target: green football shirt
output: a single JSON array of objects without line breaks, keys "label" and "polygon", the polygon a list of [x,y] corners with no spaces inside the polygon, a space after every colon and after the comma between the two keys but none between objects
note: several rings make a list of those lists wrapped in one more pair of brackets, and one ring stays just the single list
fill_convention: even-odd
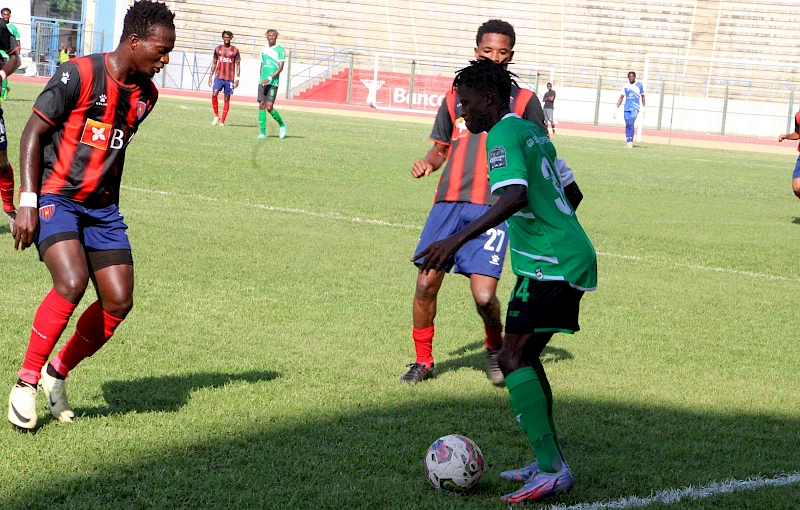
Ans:
[{"label": "green football shirt", "polygon": [[503,188],[510,185],[523,185],[527,187],[528,205],[506,221],[513,273],[541,281],[566,281],[574,288],[586,291],[595,290],[597,286],[597,265],[594,247],[578,221],[574,211],[565,196],[559,173],[555,169],[556,151],[546,132],[533,123],[522,119],[517,114],[508,114],[489,131],[486,142],[491,190],[494,195],[502,194]]},{"label": "green football shirt", "polygon": [[[261,51],[261,61],[262,63],[260,80],[263,81],[269,77],[278,70],[280,63],[285,61],[285,52],[283,47],[279,45],[272,46],[264,46]],[[277,76],[269,82],[269,85],[277,86],[279,83],[279,77]]]}]

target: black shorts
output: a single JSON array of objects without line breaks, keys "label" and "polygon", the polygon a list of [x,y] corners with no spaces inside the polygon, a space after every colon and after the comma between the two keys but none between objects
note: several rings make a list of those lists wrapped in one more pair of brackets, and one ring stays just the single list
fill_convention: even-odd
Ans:
[{"label": "black shorts", "polygon": [[579,315],[579,305],[584,292],[571,287],[566,281],[540,281],[518,275],[508,306],[506,322],[506,332],[510,334],[526,334],[552,332],[574,333],[580,330],[578,319]]},{"label": "black shorts", "polygon": [[263,85],[259,84],[258,88],[257,101],[260,102],[274,103],[277,95],[278,89],[278,85]]},{"label": "black shorts", "polygon": [[0,150],[6,150],[8,145],[5,125],[4,122],[3,111],[0,107]]}]

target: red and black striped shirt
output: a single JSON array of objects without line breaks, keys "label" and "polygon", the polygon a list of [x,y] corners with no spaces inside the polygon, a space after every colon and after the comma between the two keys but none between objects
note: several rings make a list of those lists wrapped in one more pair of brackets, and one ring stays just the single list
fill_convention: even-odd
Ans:
[{"label": "red and black striped shirt", "polygon": [[233,45],[227,48],[223,45],[219,45],[214,50],[214,59],[217,63],[215,77],[224,80],[235,80],[235,63],[240,60],[240,51]]},{"label": "red and black striped shirt", "polygon": [[59,195],[92,207],[118,203],[120,184],[126,149],[134,135],[157,101],[158,92],[151,80],[143,78],[136,84],[124,85],[109,73],[106,54],[94,54],[84,57],[76,58],[62,64],[34,103],[33,112],[56,129],[51,140],[43,146],[42,174],[40,184],[40,194],[52,194]]},{"label": "red and black striped shirt", "polygon": [[[457,101],[455,89],[447,93],[439,109],[430,138],[435,142],[449,147],[448,158],[440,178],[435,197],[435,202],[468,202],[481,205],[491,205],[498,199],[491,194],[489,186],[485,142],[487,133],[473,134],[465,127],[461,103]],[[544,116],[540,101],[532,91],[513,86],[511,96],[511,110],[525,119],[535,123],[544,129]]]}]

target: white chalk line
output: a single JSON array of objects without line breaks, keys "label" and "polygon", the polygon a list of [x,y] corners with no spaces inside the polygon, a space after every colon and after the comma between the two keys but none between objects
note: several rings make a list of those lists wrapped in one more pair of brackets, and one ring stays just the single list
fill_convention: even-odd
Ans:
[{"label": "white chalk line", "polygon": [[[180,193],[127,186],[121,186],[122,189],[143,193],[186,199],[191,199],[239,207],[252,208],[266,211],[302,215],[337,221],[394,228],[409,229],[421,231],[423,226],[396,223],[380,220],[346,216],[336,212],[328,213],[315,212],[302,209],[268,205],[249,202],[238,202],[225,199],[192,194]],[[596,252],[600,256],[651,264],[727,274],[780,281],[800,282],[800,278],[768,274],[734,269],[658,260],[654,260],[641,257],[604,252]]]},{"label": "white chalk line", "polygon": [[656,503],[670,504],[679,502],[686,499],[691,500],[696,500],[722,494],[727,494],[743,490],[753,490],[765,487],[778,487],[793,484],[800,483],[800,472],[792,472],[769,478],[758,476],[744,480],[730,479],[720,482],[713,482],[709,484],[695,487],[691,486],[660,491],[645,498],[634,496],[625,497],[610,501],[591,503],[581,503],[569,506],[563,505],[551,505],[547,510],[594,510],[640,508]]}]

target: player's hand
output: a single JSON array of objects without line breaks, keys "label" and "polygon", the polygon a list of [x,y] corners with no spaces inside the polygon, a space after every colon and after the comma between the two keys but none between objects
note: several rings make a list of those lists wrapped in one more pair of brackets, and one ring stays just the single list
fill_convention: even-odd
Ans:
[{"label": "player's hand", "polygon": [[433,166],[427,161],[423,158],[418,160],[413,164],[411,172],[414,178],[419,178],[423,176],[427,176],[431,174],[434,170]]},{"label": "player's hand", "polygon": [[617,119],[619,110],[618,109],[614,111],[613,116],[614,119]]},{"label": "player's hand", "polygon": [[780,134],[778,138],[778,142],[782,142],[783,140],[787,139],[786,135],[784,134]]},{"label": "player's hand", "polygon": [[645,118],[646,116],[646,106],[643,106],[641,110],[642,116],[642,118]]},{"label": "player's hand", "polygon": [[236,79],[235,81],[234,79],[234,89],[238,88],[240,79]]},{"label": "player's hand", "polygon": [[212,87],[212,79],[210,75],[208,81],[208,86],[211,87]]},{"label": "player's hand", "polygon": [[424,258],[424,260],[419,267],[420,272],[427,273],[432,270],[437,271],[441,271],[445,269],[445,265],[459,249],[461,244],[458,239],[456,234],[440,241],[435,242],[431,244],[411,260],[414,262]]},{"label": "player's hand", "polygon": [[269,77],[268,79],[265,79],[260,82],[261,85],[268,85],[266,84],[270,81]]},{"label": "player's hand", "polygon": [[14,247],[15,250],[21,249],[24,250],[32,245],[34,233],[38,224],[38,212],[37,208],[31,207],[20,207],[17,212],[16,218],[12,230],[12,234],[15,240]]}]

